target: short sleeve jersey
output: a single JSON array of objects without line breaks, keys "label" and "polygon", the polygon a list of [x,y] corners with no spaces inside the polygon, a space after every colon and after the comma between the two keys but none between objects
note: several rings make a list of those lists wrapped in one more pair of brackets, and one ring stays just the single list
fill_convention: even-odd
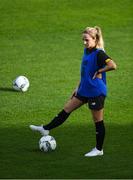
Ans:
[{"label": "short sleeve jersey", "polygon": [[109,62],[111,58],[102,50],[99,50],[99,51],[97,55],[97,63],[99,67],[100,68],[101,68],[106,65],[107,62]]}]

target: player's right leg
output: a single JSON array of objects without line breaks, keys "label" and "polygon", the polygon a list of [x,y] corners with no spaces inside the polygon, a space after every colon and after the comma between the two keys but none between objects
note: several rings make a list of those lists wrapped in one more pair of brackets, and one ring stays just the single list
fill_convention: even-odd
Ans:
[{"label": "player's right leg", "polygon": [[42,124],[42,126],[41,126],[31,125],[29,126],[32,131],[36,131],[40,132],[42,136],[47,136],[49,134],[49,130],[44,129]]},{"label": "player's right leg", "polygon": [[51,122],[46,125],[42,126],[40,126],[30,125],[30,127],[33,131],[37,131],[41,133],[43,135],[47,135],[49,134],[49,130],[50,130],[57,127],[63,123],[69,116],[71,112],[75,110],[84,104],[84,102],[76,97],[74,97],[68,101],[65,105],[62,111],[53,118]]}]

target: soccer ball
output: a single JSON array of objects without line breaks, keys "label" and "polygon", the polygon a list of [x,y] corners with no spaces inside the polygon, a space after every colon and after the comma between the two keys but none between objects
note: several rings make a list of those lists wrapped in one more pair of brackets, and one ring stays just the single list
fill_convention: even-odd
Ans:
[{"label": "soccer ball", "polygon": [[41,151],[46,152],[52,151],[56,149],[56,140],[54,139],[55,138],[49,135],[48,135],[46,136],[41,137],[41,139],[39,141],[39,148]]},{"label": "soccer ball", "polygon": [[29,83],[29,79],[28,81],[27,77],[23,76],[19,76],[14,80],[13,81],[13,89],[17,90],[18,91],[26,92],[28,89],[30,84]]}]

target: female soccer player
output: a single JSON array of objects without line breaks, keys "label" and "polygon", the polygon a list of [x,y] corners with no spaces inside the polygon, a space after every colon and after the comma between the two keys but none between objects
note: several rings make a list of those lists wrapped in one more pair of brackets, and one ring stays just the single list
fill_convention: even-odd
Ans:
[{"label": "female soccer player", "polygon": [[114,61],[105,53],[104,48],[104,43],[101,30],[99,27],[95,26],[96,27],[88,27],[84,30],[82,35],[84,46],[85,46],[82,60],[81,69],[81,76],[79,85],[75,90],[71,98],[65,105],[62,111],[56,116],[53,119],[49,124],[42,126],[38,126],[30,125],[30,128],[35,131],[39,131],[42,135],[48,135],[50,130],[62,124],[69,116],[72,112],[81,106],[86,103],[88,103],[89,108],[91,111],[93,119],[95,124],[96,130],[96,146],[89,152],[85,154],[86,157],[99,156],[103,155],[103,145],[105,134],[105,128],[103,119],[104,103],[107,94],[106,79],[106,72],[109,71],[114,70],[116,69],[116,65]]}]

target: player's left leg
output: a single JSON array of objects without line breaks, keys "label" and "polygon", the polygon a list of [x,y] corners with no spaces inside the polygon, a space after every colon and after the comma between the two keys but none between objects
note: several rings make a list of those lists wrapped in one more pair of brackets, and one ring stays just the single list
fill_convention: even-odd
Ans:
[{"label": "player's left leg", "polygon": [[102,149],[105,135],[105,128],[103,118],[103,113],[104,109],[102,109],[98,111],[94,110],[90,111],[92,112],[93,119],[95,124],[96,132],[96,147],[100,152]]},{"label": "player's left leg", "polygon": [[89,107],[91,110],[92,116],[95,124],[96,130],[96,147],[89,152],[90,153],[85,154],[85,156],[90,157],[94,156],[103,155],[103,144],[105,136],[105,128],[103,119],[104,115],[104,103],[105,97],[103,96],[99,96],[101,97],[97,97],[93,99],[93,100],[89,102]]}]

